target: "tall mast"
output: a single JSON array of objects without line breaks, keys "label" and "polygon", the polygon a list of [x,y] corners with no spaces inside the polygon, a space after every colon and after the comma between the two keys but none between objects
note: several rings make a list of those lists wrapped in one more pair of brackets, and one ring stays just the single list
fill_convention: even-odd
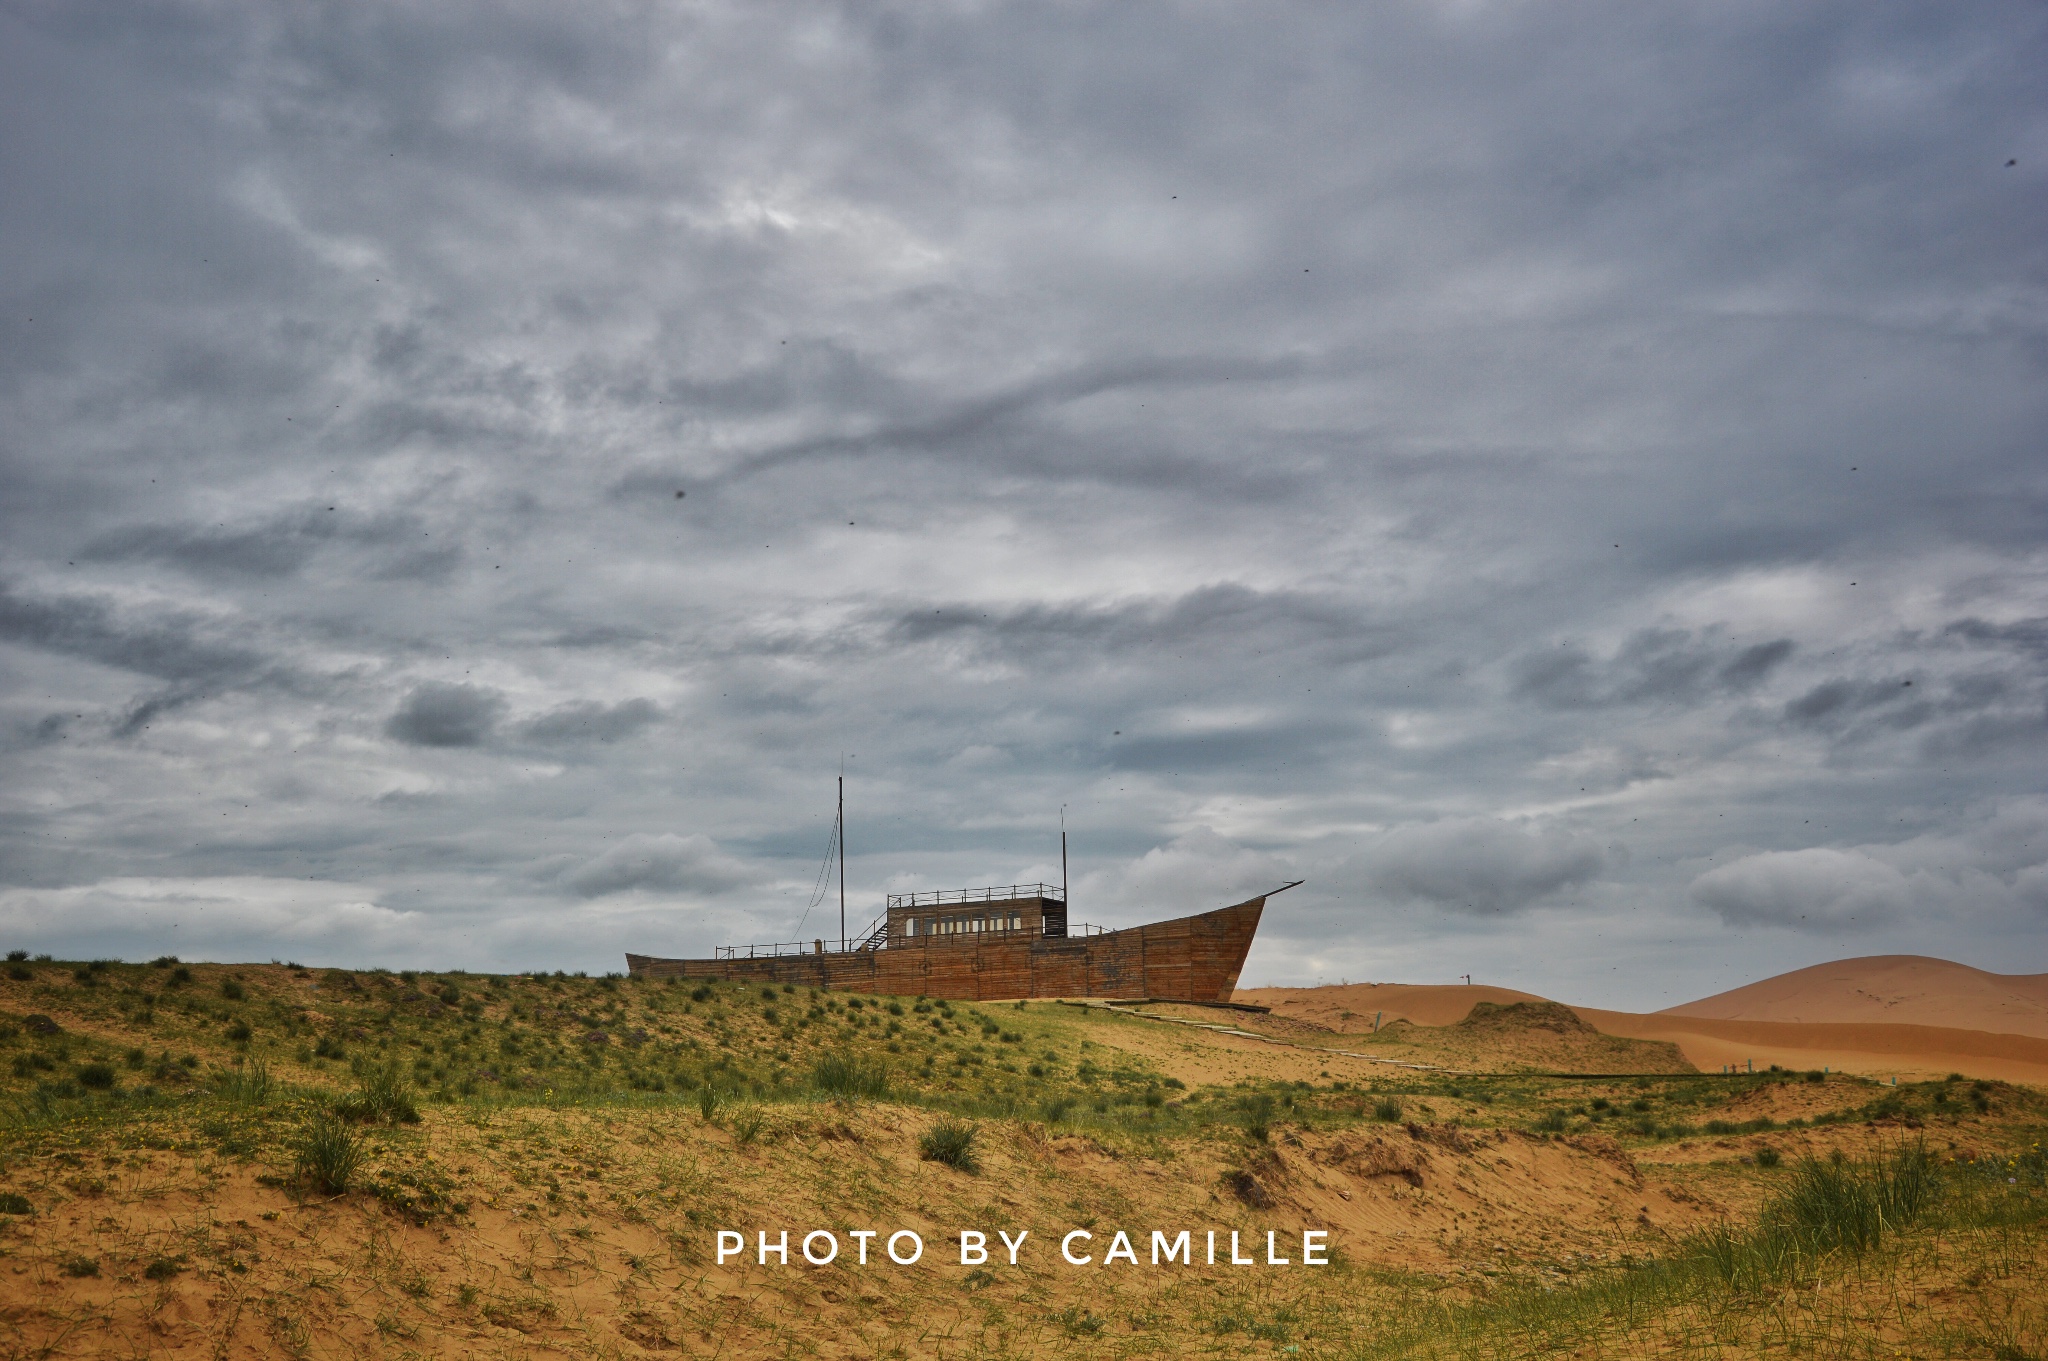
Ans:
[{"label": "tall mast", "polygon": [[1068,871],[1067,838],[1064,826],[1064,804],[1061,810],[1062,871],[1062,904],[1069,902],[1068,883]]},{"label": "tall mast", "polygon": [[838,805],[839,887],[841,938],[841,951],[845,951],[847,947],[845,900],[844,788],[843,772],[838,779]]}]

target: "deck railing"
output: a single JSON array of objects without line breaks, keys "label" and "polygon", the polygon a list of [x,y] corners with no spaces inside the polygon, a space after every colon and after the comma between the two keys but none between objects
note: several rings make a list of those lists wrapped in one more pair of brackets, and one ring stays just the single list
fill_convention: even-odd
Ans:
[{"label": "deck railing", "polygon": [[1037,898],[1064,901],[1064,892],[1054,892],[1056,886],[1041,883],[888,895],[887,907],[891,909],[924,907]]},{"label": "deck railing", "polygon": [[715,958],[725,960],[780,957],[806,955],[848,953],[881,948],[888,940],[886,912],[846,940],[843,949],[839,940],[818,938],[806,941],[715,947]]},{"label": "deck railing", "polygon": [[[715,959],[733,960],[848,953],[887,948],[891,939],[885,914],[846,942],[843,950],[837,940],[818,940],[715,947]],[[1021,928],[1014,932],[1006,929],[915,937],[921,943],[970,943],[992,936],[1024,934]],[[1073,923],[1065,926],[1063,932],[1055,927],[1046,931],[1047,935],[1063,934],[1067,939],[1108,934],[1120,928],[1108,928],[1085,923]]]}]

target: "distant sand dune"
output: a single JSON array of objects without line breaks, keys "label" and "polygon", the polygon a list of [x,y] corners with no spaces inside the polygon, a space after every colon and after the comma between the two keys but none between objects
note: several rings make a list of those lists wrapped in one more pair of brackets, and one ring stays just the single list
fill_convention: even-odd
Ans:
[{"label": "distant sand dune", "polygon": [[[1844,960],[1803,969],[1650,1015],[1573,1007],[1588,1024],[1611,1036],[1673,1042],[1692,1064],[1711,1074],[1726,1064],[1818,1068],[1875,1076],[1926,1077],[1955,1073],[2048,1086],[2048,975],[1998,975],[1942,960],[1913,956],[1881,956]],[[1355,984],[1307,989],[1241,989],[1235,1000],[1271,1007],[1278,1016],[1360,1034],[1398,1019],[1420,1026],[1455,1026],[1480,1000],[1503,1004],[1549,1000],[1499,987]]]},{"label": "distant sand dune", "polygon": [[1665,1010],[1658,1015],[1745,1021],[1914,1025],[2029,1036],[2048,1040],[2048,974],[2002,975],[1943,960],[1910,954],[1846,959],[1805,968]]}]

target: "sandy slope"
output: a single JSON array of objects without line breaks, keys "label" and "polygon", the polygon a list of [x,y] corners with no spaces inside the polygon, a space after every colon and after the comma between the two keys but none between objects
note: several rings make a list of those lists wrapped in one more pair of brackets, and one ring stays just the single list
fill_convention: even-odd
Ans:
[{"label": "sandy slope", "polygon": [[2048,1040],[2048,974],[2002,975],[1943,960],[1910,954],[1846,959],[1801,969],[1662,1011],[1659,1015],[1741,1021],[1843,1024],[1903,1024],[2031,1036]]}]

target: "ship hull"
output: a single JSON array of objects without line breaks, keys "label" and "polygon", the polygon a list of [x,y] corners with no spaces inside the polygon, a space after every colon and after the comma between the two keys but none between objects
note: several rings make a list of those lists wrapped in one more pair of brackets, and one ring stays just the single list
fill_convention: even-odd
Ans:
[{"label": "ship hull", "polygon": [[1201,914],[1092,936],[1063,938],[999,932],[978,935],[898,939],[879,949],[754,958],[674,959],[627,954],[628,973],[638,978],[723,980],[802,985],[873,994],[980,1000],[1058,997],[1228,1002],[1264,910],[1266,894],[1236,905]]}]

